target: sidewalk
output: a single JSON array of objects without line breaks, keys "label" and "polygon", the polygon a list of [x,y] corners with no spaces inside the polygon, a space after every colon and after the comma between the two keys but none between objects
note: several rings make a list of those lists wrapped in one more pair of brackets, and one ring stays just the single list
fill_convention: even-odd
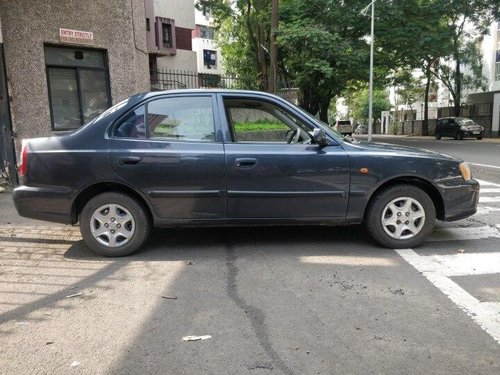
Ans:
[{"label": "sidewalk", "polygon": [[[435,140],[435,136],[422,136],[402,135],[380,134],[372,134],[372,140],[376,141],[378,138],[382,139],[395,138],[399,138],[427,140]],[[500,138],[484,138],[480,140],[477,140],[473,138],[466,138],[463,140],[468,141],[484,142],[491,143],[500,143]],[[367,135],[353,135],[353,137],[360,138],[366,141]]]}]

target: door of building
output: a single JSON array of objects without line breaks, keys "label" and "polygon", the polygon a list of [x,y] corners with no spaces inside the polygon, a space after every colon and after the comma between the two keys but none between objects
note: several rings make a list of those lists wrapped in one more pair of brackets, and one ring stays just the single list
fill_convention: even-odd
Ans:
[{"label": "door of building", "polygon": [[16,160],[14,148],[14,141],[11,121],[10,116],[10,112],[8,92],[3,49],[3,44],[0,42],[0,172],[8,175],[11,185],[17,185],[18,179],[16,168]]}]

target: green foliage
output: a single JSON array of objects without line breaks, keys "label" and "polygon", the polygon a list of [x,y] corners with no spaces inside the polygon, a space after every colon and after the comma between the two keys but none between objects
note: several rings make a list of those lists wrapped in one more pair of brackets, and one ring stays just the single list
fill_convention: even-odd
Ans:
[{"label": "green foliage", "polygon": [[368,65],[369,51],[368,44],[362,38],[368,30],[369,20],[358,13],[366,5],[366,1],[356,0],[348,3],[338,0],[283,0],[281,7],[281,20],[277,39],[286,73],[293,78],[294,83],[300,90],[300,105],[314,115],[319,111],[321,120],[326,121],[328,108],[333,97],[340,94],[351,80],[368,77]]},{"label": "green foliage", "polygon": [[[353,95],[349,104],[352,109],[353,114],[356,119],[362,119],[367,120],[369,112],[369,89],[364,89],[360,91]],[[373,91],[373,118],[376,119],[381,117],[381,112],[389,110],[391,107],[387,92],[384,90],[379,89]]]},{"label": "green foliage", "polygon": [[277,123],[260,120],[261,121],[243,122],[237,122],[234,124],[235,130],[237,132],[264,131],[279,130],[283,130],[287,131],[291,129],[283,123],[275,122]]}]

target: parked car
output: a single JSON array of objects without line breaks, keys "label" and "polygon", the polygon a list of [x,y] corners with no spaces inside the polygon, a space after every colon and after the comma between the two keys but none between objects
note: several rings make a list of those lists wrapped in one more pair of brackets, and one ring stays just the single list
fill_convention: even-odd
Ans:
[{"label": "parked car", "polygon": [[438,140],[445,136],[454,138],[457,140],[462,139],[466,137],[470,137],[477,138],[478,140],[482,139],[484,131],[484,127],[475,123],[474,121],[468,118],[460,117],[449,117],[445,118],[439,119],[438,118],[435,130],[435,136]]},{"label": "parked car", "polygon": [[335,125],[334,128],[338,133],[345,135],[352,135],[353,131],[353,127],[350,120],[337,120]]},{"label": "parked car", "polygon": [[19,169],[21,184],[13,192],[15,205],[20,215],[31,218],[69,224],[79,223],[84,242],[95,252],[107,256],[121,256],[133,253],[145,242],[151,227],[193,226],[311,224],[365,224],[372,237],[381,245],[392,248],[409,248],[420,245],[433,230],[435,219],[450,221],[464,218],[476,213],[480,184],[472,179],[468,165],[455,157],[414,148],[357,141],[340,135],[313,117],[279,97],[261,92],[221,90],[179,90],[136,95],[116,105],[72,134],[24,140]]},{"label": "parked car", "polygon": [[367,134],[368,132],[368,126],[363,124],[359,124],[356,128],[355,130],[355,134],[358,135]]}]

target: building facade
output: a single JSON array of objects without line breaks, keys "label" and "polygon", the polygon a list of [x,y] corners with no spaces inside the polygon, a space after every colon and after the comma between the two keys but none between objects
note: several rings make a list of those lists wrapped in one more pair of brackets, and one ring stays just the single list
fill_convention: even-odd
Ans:
[{"label": "building facade", "polygon": [[195,10],[195,28],[192,34],[193,51],[195,51],[197,56],[197,72],[204,74],[223,74],[224,72],[221,56],[221,49],[216,45],[215,38],[215,30],[213,26],[213,19],[209,13],[205,13],[199,10]]},{"label": "building facade", "polygon": [[144,0],[146,15],[147,43],[147,47],[149,54],[149,66],[152,71],[161,70],[179,70],[195,72],[197,68],[196,61],[196,53],[192,48],[192,33],[195,27],[194,4],[192,0]]},{"label": "building facade", "polygon": [[0,2],[0,16],[3,39],[4,59],[10,107],[12,129],[18,145],[22,138],[50,135],[55,132],[74,130],[100,113],[113,104],[135,93],[149,91],[148,55],[147,50],[144,5],[143,1],[116,0],[70,1],[47,0],[42,2],[37,0],[26,0],[17,2]]}]

